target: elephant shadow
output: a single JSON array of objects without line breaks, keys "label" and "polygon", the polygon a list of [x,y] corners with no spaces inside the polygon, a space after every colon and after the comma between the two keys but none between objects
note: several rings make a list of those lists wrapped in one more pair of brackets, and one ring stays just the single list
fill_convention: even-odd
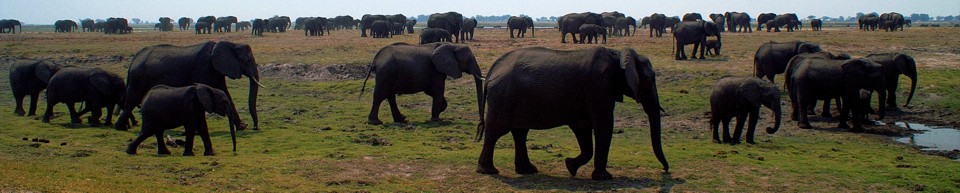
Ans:
[{"label": "elephant shadow", "polygon": [[642,189],[656,187],[660,187],[659,192],[669,192],[675,185],[684,184],[686,180],[678,178],[672,178],[670,173],[662,173],[659,180],[648,178],[615,177],[614,179],[603,181],[596,181],[588,179],[564,177],[545,175],[541,174],[525,175],[521,175],[518,177],[507,177],[499,175],[492,175],[492,177],[518,190],[553,191],[559,190],[566,191],[614,191],[626,189]]}]

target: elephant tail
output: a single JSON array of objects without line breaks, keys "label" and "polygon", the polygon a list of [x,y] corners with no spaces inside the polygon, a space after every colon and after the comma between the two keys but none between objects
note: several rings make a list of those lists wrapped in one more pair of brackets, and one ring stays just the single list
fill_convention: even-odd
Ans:
[{"label": "elephant tail", "polygon": [[375,65],[371,63],[372,64],[369,64],[368,72],[363,83],[361,90],[361,92],[358,97],[358,101],[361,98],[365,90],[365,86],[370,76],[375,69]]},{"label": "elephant tail", "polygon": [[479,112],[480,122],[478,123],[477,130],[476,142],[480,142],[482,139],[485,129],[485,125],[484,110],[487,96],[486,85],[490,82],[488,81],[483,84],[485,84],[483,88],[482,98],[478,99],[479,107]]}]

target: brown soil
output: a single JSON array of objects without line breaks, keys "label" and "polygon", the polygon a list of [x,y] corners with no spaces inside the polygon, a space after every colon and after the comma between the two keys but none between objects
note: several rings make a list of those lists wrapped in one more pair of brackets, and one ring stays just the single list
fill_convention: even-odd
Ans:
[{"label": "brown soil", "polygon": [[320,81],[337,81],[363,79],[366,76],[368,68],[364,65],[348,64],[334,64],[330,65],[310,64],[265,64],[259,66],[260,74],[261,76],[273,78],[295,80]]}]

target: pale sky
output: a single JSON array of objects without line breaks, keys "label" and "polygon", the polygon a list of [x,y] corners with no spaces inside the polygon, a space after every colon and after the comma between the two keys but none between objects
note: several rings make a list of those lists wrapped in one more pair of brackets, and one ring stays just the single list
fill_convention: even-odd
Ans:
[{"label": "pale sky", "polygon": [[255,18],[266,18],[276,15],[284,15],[292,17],[313,16],[331,17],[339,15],[350,15],[357,18],[364,14],[403,14],[409,17],[440,12],[456,11],[467,17],[479,15],[515,15],[524,14],[537,18],[544,16],[560,16],[568,13],[617,11],[639,18],[655,12],[664,13],[670,16],[693,12],[705,14],[731,11],[747,12],[754,17],[762,12],[785,13],[789,12],[796,13],[802,18],[812,15],[819,17],[826,15],[831,17],[852,16],[859,12],[898,12],[908,16],[913,13],[926,13],[932,16],[960,15],[960,0],[803,0],[799,1],[775,0],[740,0],[732,1],[710,0],[661,0],[657,1],[617,0],[589,1],[554,0],[492,0],[470,1],[442,0],[392,0],[388,1],[374,0],[250,0],[215,1],[209,0],[153,0],[149,1],[133,0],[0,0],[0,19],[17,19],[28,24],[52,24],[55,20],[88,18],[99,19],[111,17],[139,18],[145,21],[155,22],[160,17],[169,17],[175,19],[186,16],[192,18],[209,15],[222,16],[234,15],[241,20],[249,20]]}]

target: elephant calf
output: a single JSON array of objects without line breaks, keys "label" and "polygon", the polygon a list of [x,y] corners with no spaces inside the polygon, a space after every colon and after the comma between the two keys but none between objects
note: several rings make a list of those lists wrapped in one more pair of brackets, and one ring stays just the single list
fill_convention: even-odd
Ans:
[{"label": "elephant calf", "polygon": [[584,24],[579,27],[580,33],[580,44],[586,43],[590,44],[595,42],[599,44],[600,40],[597,38],[602,35],[603,39],[603,44],[606,44],[607,32],[605,28],[595,24]]},{"label": "elephant calf", "polygon": [[[43,122],[48,123],[53,115],[53,107],[58,103],[66,103],[69,110],[72,123],[81,123],[80,116],[87,112],[91,112],[91,116],[87,119],[90,125],[95,127],[100,125],[101,108],[106,108],[107,112],[106,125],[111,125],[114,107],[120,102],[125,90],[125,84],[123,79],[117,74],[98,68],[64,68],[51,77],[49,83],[46,96],[47,98],[47,108],[45,113],[42,118]],[[84,103],[86,107],[79,112],[75,110],[74,104],[80,102]]]},{"label": "elephant calf", "polygon": [[[47,88],[50,78],[60,70],[61,66],[53,62],[37,60],[20,60],[11,65],[10,73],[9,75],[11,88],[16,104],[14,114],[21,116],[25,115],[30,116],[35,115],[38,100],[41,91]],[[29,94],[30,100],[29,112],[25,112],[23,108],[23,100]]]},{"label": "elephant calf", "polygon": [[720,55],[720,50],[722,45],[720,41],[714,40],[707,40],[705,47],[706,54],[711,55]]},{"label": "elephant calf", "polygon": [[193,156],[193,141],[196,134],[200,135],[204,145],[204,155],[208,156],[215,154],[211,143],[206,120],[206,112],[228,117],[229,128],[233,145],[233,151],[236,151],[235,123],[240,119],[232,102],[224,91],[202,84],[196,84],[191,86],[179,87],[172,87],[164,85],[158,85],[151,88],[141,103],[142,122],[141,131],[137,138],[129,144],[125,152],[132,155],[136,154],[137,148],[145,139],[151,136],[155,136],[157,140],[158,154],[171,154],[163,142],[164,131],[182,126],[185,130],[186,139],[183,156]]},{"label": "elephant calf", "polygon": [[437,42],[444,42],[442,41],[451,42],[452,37],[450,33],[446,30],[438,28],[426,28],[421,32],[420,37],[420,45],[425,44]]},{"label": "elephant calf", "polygon": [[[744,124],[747,123],[746,141],[751,144],[755,144],[754,133],[760,112],[761,106],[765,106],[774,112],[775,120],[775,127],[766,129],[767,133],[772,134],[779,130],[781,119],[780,91],[774,84],[755,77],[731,77],[727,76],[720,79],[713,88],[712,94],[710,98],[711,115],[710,126],[713,131],[713,138],[714,142],[721,143],[726,142],[732,145],[739,144]],[[729,133],[729,123],[733,117],[737,117],[737,124],[732,139]],[[721,139],[718,132],[721,121],[723,128],[723,138]]]}]

